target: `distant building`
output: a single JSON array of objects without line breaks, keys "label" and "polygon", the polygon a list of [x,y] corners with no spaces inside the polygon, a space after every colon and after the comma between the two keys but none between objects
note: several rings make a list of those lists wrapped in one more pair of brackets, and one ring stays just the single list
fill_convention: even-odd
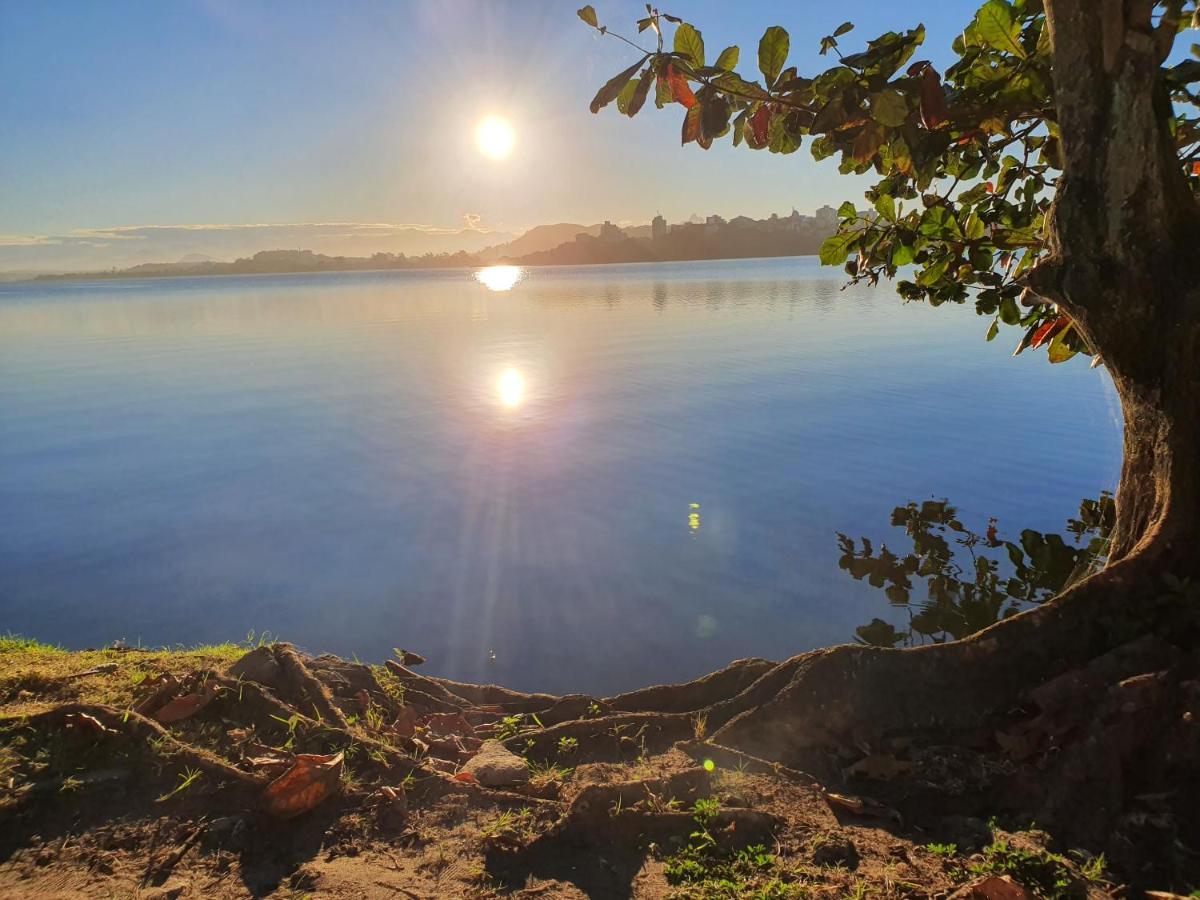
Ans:
[{"label": "distant building", "polygon": [[817,224],[824,228],[835,228],[838,222],[838,218],[836,210],[832,206],[826,205],[816,210],[815,217]]},{"label": "distant building", "polygon": [[760,224],[755,220],[742,214],[728,221],[728,224],[731,228],[740,229],[752,228]]},{"label": "distant building", "polygon": [[624,239],[626,237],[623,231],[618,227],[612,224],[610,221],[606,220],[600,228],[599,237],[601,241],[616,241]]},{"label": "distant building", "polygon": [[726,225],[726,221],[718,215],[709,215],[705,221],[705,232],[709,234],[713,234],[718,232]]},{"label": "distant building", "polygon": [[660,215],[656,215],[652,221],[652,240],[658,240],[666,236],[667,232],[667,223],[664,217]]}]

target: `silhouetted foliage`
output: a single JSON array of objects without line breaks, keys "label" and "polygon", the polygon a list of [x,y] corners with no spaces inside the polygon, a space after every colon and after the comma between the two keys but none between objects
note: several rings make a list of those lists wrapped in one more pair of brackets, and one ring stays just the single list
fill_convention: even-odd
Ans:
[{"label": "silhouetted foliage", "polygon": [[839,532],[837,538],[842,554],[838,565],[852,576],[884,591],[890,605],[908,612],[908,629],[901,630],[879,617],[855,630],[858,641],[867,644],[890,647],[963,638],[1027,607],[1042,602],[1104,564],[1114,515],[1112,496],[1106,492],[1097,499],[1082,500],[1078,517],[1067,520],[1067,537],[1024,529],[1016,542],[1000,538],[997,520],[991,518],[982,534],[964,527],[956,508],[943,499],[909,503],[892,510],[891,525],[902,530],[912,549],[900,556],[882,542],[877,549],[866,536],[857,541]]}]

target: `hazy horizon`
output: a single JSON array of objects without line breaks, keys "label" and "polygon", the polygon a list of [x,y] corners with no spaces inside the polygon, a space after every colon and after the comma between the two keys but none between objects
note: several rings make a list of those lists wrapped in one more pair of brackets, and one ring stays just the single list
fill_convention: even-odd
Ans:
[{"label": "hazy horizon", "polygon": [[[538,224],[646,223],[657,213],[679,222],[698,212],[760,217],[860,198],[862,185],[802,152],[786,160],[721,145],[707,153],[679,146],[677,114],[653,111],[632,122],[611,112],[593,117],[586,103],[601,84],[629,62],[632,49],[583,26],[573,7],[462,0],[444,4],[367,4],[349,9],[301,1],[282,16],[268,3],[194,0],[155,7],[118,2],[102,6],[0,5],[0,115],[8,131],[0,150],[0,272],[54,272],[122,268],[146,262],[171,262],[196,254],[227,261],[269,249],[307,249],[331,255],[476,251],[511,239]],[[739,43],[749,68],[763,25],[777,21],[793,33],[793,60],[810,68],[830,64],[817,54],[818,38],[852,17],[862,42],[886,30],[911,25],[907,11],[876,0],[833,10],[810,2],[783,9],[763,1],[731,8],[707,0],[689,4],[688,12],[713,47]],[[925,13],[929,36],[924,55],[939,62],[973,8],[958,1]],[[634,33],[641,2],[598,3],[599,15],[617,31]],[[498,119],[503,152],[491,153],[479,143],[479,127]]]}]

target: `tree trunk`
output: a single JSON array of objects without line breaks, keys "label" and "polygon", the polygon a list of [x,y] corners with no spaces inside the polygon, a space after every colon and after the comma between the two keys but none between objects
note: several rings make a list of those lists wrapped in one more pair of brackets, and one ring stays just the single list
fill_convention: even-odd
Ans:
[{"label": "tree trunk", "polygon": [[1165,30],[1152,27],[1148,0],[1045,0],[1054,46],[1055,100],[1065,168],[1049,222],[1049,256],[1028,278],[1033,291],[1059,304],[1108,367],[1121,400],[1125,420],[1124,457],[1111,550],[1106,568],[1039,608],[1004,621],[961,642],[904,650],[844,646],[802,655],[778,666],[741,694],[710,708],[708,722],[715,740],[795,766],[819,767],[826,748],[860,746],[892,731],[949,733],[975,727],[1027,700],[1030,689],[1142,635],[1153,633],[1195,645],[1199,602],[1164,575],[1200,580],[1200,521],[1200,265],[1200,215],[1167,129],[1169,106],[1161,79]]}]

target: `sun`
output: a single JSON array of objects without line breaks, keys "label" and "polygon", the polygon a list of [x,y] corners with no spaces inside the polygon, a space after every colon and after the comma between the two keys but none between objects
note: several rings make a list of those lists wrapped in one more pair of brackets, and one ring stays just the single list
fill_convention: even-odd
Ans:
[{"label": "sun", "polygon": [[517,137],[509,121],[501,116],[489,115],[480,121],[475,130],[475,137],[477,146],[480,152],[491,159],[500,160],[506,159],[511,154]]},{"label": "sun", "polygon": [[520,406],[524,399],[525,391],[525,382],[523,376],[518,370],[510,368],[501,374],[497,382],[497,388],[500,401],[504,406],[512,408]]}]

